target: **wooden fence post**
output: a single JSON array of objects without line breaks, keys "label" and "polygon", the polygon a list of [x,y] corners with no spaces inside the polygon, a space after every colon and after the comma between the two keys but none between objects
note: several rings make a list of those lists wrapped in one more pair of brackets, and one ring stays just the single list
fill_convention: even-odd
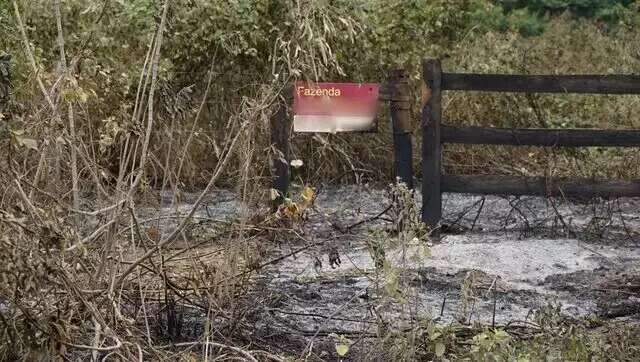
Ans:
[{"label": "wooden fence post", "polygon": [[[291,121],[288,112],[288,101],[291,94],[286,94],[278,100],[277,109],[270,120],[271,142],[273,149],[272,167],[273,177],[273,188],[278,192],[278,196],[273,200],[272,209],[274,212],[287,196],[289,185],[289,176],[290,148],[289,139],[291,128]],[[291,88],[286,88],[285,92],[290,92]]]},{"label": "wooden fence post", "polygon": [[11,92],[11,56],[7,54],[2,54],[0,57],[0,113],[4,112],[7,107],[8,109],[9,100]]},{"label": "wooden fence post", "polygon": [[441,180],[441,80],[442,73],[440,60],[424,60],[423,65],[423,79],[426,86],[423,90],[422,127],[422,196],[423,200],[422,213],[422,221],[432,228],[437,228],[441,218],[442,209]]},{"label": "wooden fence post", "polygon": [[405,183],[409,189],[413,189],[413,177],[411,127],[409,86],[409,76],[406,70],[401,69],[392,71],[390,79],[390,113],[392,122],[394,142],[394,179],[399,178],[401,182]]}]

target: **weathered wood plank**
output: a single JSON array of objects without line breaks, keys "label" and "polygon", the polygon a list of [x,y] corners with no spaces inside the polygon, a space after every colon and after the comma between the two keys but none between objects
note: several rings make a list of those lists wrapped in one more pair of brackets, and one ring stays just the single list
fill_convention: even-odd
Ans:
[{"label": "weathered wood plank", "polygon": [[530,146],[565,147],[585,147],[589,146],[612,147],[640,147],[640,130],[615,130],[593,129],[513,129],[499,128],[442,126],[442,143],[502,145]]},{"label": "weathered wood plank", "polygon": [[614,180],[610,181],[587,179],[549,179],[542,177],[528,177],[485,175],[442,175],[442,191],[456,193],[486,194],[524,196],[563,196],[575,198],[612,197],[640,197],[640,180]]},{"label": "weathered wood plank", "polygon": [[442,90],[482,91],[487,92],[514,92],[537,93],[576,93],[599,94],[640,94],[640,76],[634,75],[519,75],[485,74],[442,73]]},{"label": "weathered wood plank", "polygon": [[422,221],[432,228],[437,228],[441,218],[442,200],[440,181],[441,169],[441,132],[440,128],[441,118],[441,64],[439,60],[426,60],[423,64],[423,76],[429,95],[427,98],[428,102],[423,105],[422,114],[422,171],[423,175],[422,186],[423,199],[422,214]]}]

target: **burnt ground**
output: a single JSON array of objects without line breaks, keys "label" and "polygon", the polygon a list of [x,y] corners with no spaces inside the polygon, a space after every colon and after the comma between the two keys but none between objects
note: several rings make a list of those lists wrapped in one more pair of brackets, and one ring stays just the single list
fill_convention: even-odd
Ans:
[{"label": "burnt ground", "polygon": [[[407,328],[417,321],[432,320],[440,324],[467,324],[502,325],[516,321],[530,321],[536,310],[551,305],[558,307],[564,316],[578,318],[612,319],[636,322],[640,320],[640,235],[640,200],[622,199],[607,201],[572,202],[531,197],[525,198],[483,197],[467,195],[444,194],[444,226],[441,238],[399,245],[391,240],[384,245],[385,258],[394,271],[377,268],[368,245],[380,238],[381,232],[394,229],[386,214],[376,218],[390,203],[387,190],[363,186],[344,186],[321,191],[305,221],[297,225],[297,237],[279,236],[267,249],[265,260],[279,260],[266,266],[255,276],[248,300],[255,308],[246,320],[254,324],[253,336],[275,348],[286,345],[287,352],[310,350],[315,357],[331,360],[335,358],[335,335],[342,335],[357,343],[364,337],[373,336],[382,328]],[[239,208],[230,192],[217,192],[196,216],[231,217]],[[401,294],[385,288],[394,276],[402,289]],[[175,210],[187,210],[190,202],[188,198]]]}]

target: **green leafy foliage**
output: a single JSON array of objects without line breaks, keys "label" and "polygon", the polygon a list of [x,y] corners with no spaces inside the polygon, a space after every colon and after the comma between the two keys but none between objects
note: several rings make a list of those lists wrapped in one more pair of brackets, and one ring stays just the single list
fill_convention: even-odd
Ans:
[{"label": "green leafy foliage", "polygon": [[496,2],[503,7],[511,25],[525,36],[540,35],[544,30],[549,17],[567,13],[577,18],[584,18],[593,19],[603,23],[610,27],[621,24],[631,25],[634,21],[630,18],[636,18],[638,14],[630,17],[634,12],[632,8],[635,2],[634,0],[516,0],[499,0]]},{"label": "green leafy foliage", "polygon": [[479,360],[493,361],[508,360],[508,357],[514,353],[509,349],[512,338],[509,334],[502,330],[488,330],[473,337],[473,346],[471,350],[471,353],[474,359]]},{"label": "green leafy foliage", "polygon": [[498,2],[508,11],[525,8],[535,13],[542,14],[556,14],[568,11],[575,15],[580,17],[595,18],[599,20],[614,20],[614,18],[607,18],[607,14],[614,14],[622,11],[634,3],[634,0],[499,0]]}]

